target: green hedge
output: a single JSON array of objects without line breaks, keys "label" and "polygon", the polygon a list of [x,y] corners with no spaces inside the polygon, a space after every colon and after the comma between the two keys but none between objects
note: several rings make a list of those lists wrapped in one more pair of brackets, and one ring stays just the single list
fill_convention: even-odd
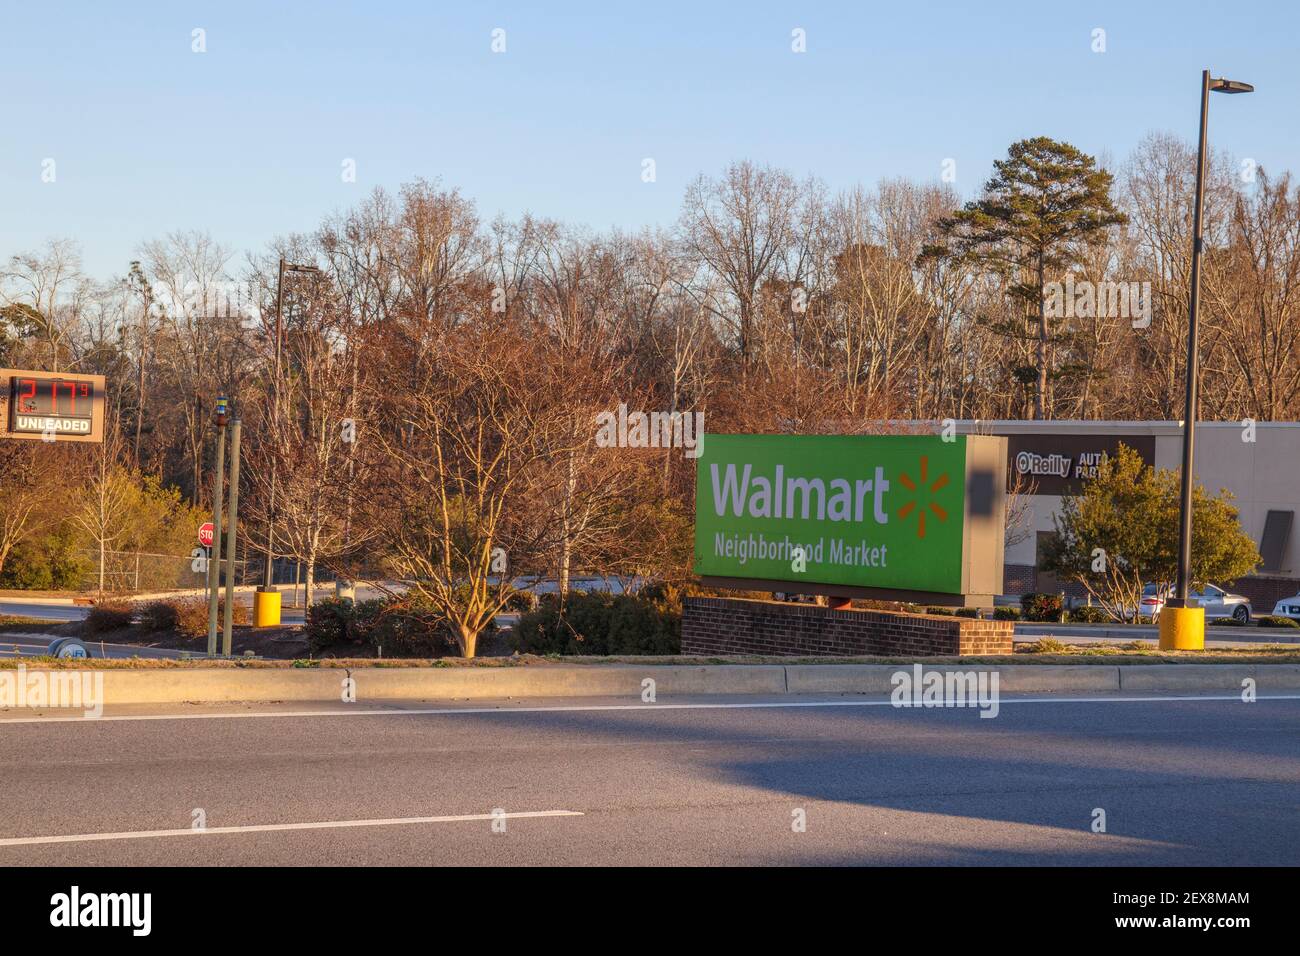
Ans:
[{"label": "green hedge", "polygon": [[1005,620],[1016,621],[1021,619],[1022,613],[1020,608],[1005,606],[998,606],[993,609],[993,620]]},{"label": "green hedge", "polygon": [[1021,600],[1022,616],[1024,620],[1036,622],[1059,622],[1064,608],[1060,594],[1031,593],[1022,596]]},{"label": "green hedge", "polygon": [[[398,598],[381,598],[358,602],[330,598],[312,605],[307,614],[304,631],[313,654],[327,651],[346,652],[350,649],[373,648],[387,657],[439,657],[460,653],[449,622],[431,606],[409,596]],[[479,640],[495,627],[490,626]]]},{"label": "green hedge", "polygon": [[0,588],[30,590],[76,590],[91,577],[94,565],[79,549],[71,531],[61,531],[19,544],[11,552],[0,575]]},{"label": "green hedge", "polygon": [[1290,618],[1271,615],[1264,615],[1255,619],[1258,626],[1265,627],[1300,628],[1300,624]]},{"label": "green hedge", "polygon": [[1112,617],[1101,608],[1096,606],[1082,606],[1069,612],[1068,619],[1070,623],[1098,624],[1110,622]]},{"label": "green hedge", "polygon": [[639,596],[573,592],[562,607],[554,595],[544,596],[537,609],[522,615],[513,635],[513,648],[521,653],[579,655],[665,655],[681,653],[681,610],[664,592],[648,590]]}]

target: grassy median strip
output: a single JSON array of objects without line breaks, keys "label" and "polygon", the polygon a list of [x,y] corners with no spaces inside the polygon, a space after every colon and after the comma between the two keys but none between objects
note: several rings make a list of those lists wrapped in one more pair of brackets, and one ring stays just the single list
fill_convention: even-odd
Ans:
[{"label": "grassy median strip", "polygon": [[134,658],[120,659],[57,659],[45,656],[0,658],[0,669],[12,669],[21,664],[57,669],[156,669],[231,668],[235,669],[482,668],[542,667],[558,665],[630,665],[651,666],[905,664],[1071,665],[1120,664],[1300,664],[1300,645],[1261,645],[1256,647],[1198,651],[1161,651],[1152,644],[1139,641],[1121,644],[1059,645],[1055,642],[1019,646],[1014,654],[998,655],[914,657],[892,656],[823,657],[761,656],[633,656],[599,657],[595,656],[521,655],[466,660],[461,658],[409,659],[339,658],[287,660],[241,659],[226,660],[199,658],[176,660]]},{"label": "grassy median strip", "polygon": [[31,617],[0,614],[0,637],[5,629],[20,627],[26,629],[49,629],[60,626],[60,622],[55,622]]}]

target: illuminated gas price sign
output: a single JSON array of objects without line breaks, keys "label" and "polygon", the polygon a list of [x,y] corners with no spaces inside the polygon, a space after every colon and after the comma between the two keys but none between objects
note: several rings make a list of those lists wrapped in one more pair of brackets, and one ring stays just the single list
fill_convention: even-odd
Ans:
[{"label": "illuminated gas price sign", "polygon": [[102,376],[67,374],[63,375],[19,370],[0,369],[0,385],[5,386],[0,398],[7,406],[3,410],[3,437],[35,439],[50,441],[101,441],[103,427],[104,380]]}]

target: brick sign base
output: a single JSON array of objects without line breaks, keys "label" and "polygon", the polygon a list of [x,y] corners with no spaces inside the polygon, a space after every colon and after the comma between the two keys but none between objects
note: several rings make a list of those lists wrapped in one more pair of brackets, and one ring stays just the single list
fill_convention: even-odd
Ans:
[{"label": "brick sign base", "polygon": [[682,627],[682,653],[691,655],[852,656],[938,656],[1012,654],[1013,622],[872,610],[834,610],[815,605],[745,599],[693,597],[684,600]]}]

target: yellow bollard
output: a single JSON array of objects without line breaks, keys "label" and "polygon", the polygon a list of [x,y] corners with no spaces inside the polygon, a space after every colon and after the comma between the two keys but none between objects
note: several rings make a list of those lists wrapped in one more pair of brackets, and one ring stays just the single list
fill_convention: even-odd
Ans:
[{"label": "yellow bollard", "polygon": [[254,627],[272,627],[281,625],[281,594],[277,591],[263,591],[259,589],[254,594]]},{"label": "yellow bollard", "polygon": [[1158,617],[1159,635],[1159,649],[1164,650],[1204,650],[1205,632],[1205,615],[1203,607],[1193,607],[1181,608],[1164,606]]}]

